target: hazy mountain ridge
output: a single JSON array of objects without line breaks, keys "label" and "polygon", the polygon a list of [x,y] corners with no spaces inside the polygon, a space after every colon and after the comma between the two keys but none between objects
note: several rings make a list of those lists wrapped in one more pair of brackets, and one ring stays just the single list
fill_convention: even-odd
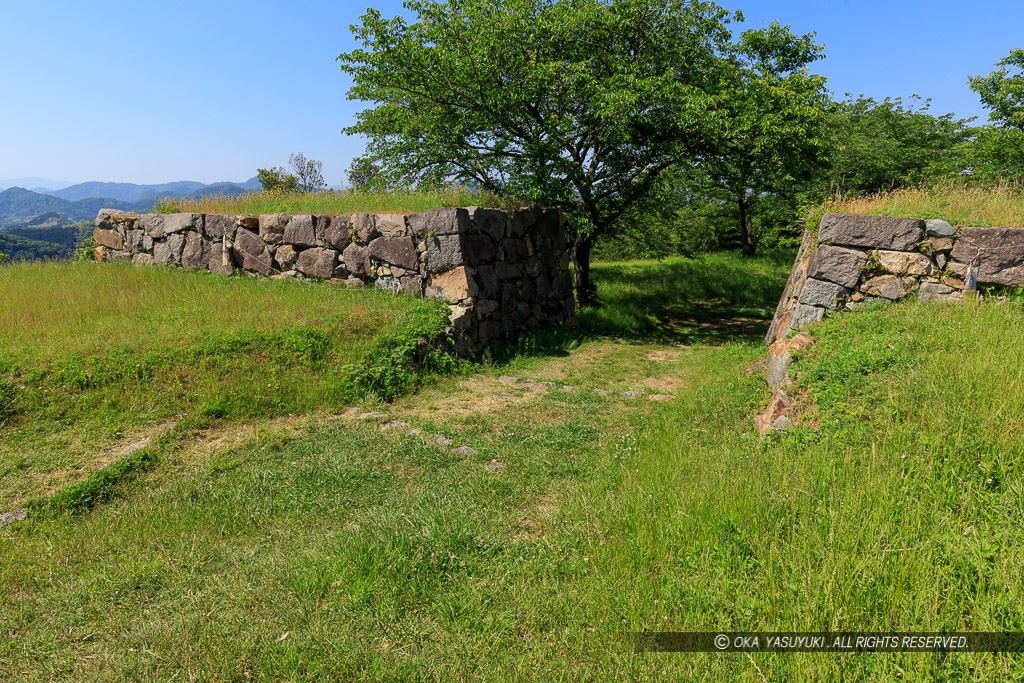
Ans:
[{"label": "hazy mountain ridge", "polygon": [[[73,252],[74,244],[89,232],[77,224],[84,221],[90,224],[102,207],[142,213],[150,211],[158,198],[193,197],[240,194],[259,189],[259,182],[255,177],[243,183],[228,183],[204,184],[192,181],[183,181],[154,185],[141,185],[126,183],[86,182],[53,191],[34,191],[19,187],[11,187],[0,191],[0,251],[15,259],[29,258],[66,258]],[[29,178],[24,180],[50,182],[37,178]]]},{"label": "hazy mountain ridge", "polygon": [[217,194],[224,188],[233,193],[261,189],[256,176],[242,183],[222,182],[207,184],[194,181],[177,181],[168,183],[143,185],[130,183],[88,182],[78,184],[59,190],[48,191],[47,194],[72,201],[90,198],[103,197],[129,202],[151,201],[157,197],[176,197],[192,195],[198,192],[205,194]]}]

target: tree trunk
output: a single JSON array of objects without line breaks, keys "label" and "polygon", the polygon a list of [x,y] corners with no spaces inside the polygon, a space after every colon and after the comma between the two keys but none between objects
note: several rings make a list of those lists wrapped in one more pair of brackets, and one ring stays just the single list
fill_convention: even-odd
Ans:
[{"label": "tree trunk", "polygon": [[751,257],[755,254],[756,246],[752,238],[752,233],[750,219],[748,212],[747,200],[744,198],[739,199],[739,215],[741,231],[742,251],[742,256],[747,257]]},{"label": "tree trunk", "polygon": [[590,257],[593,240],[593,235],[577,234],[574,244],[574,275],[577,306],[580,308],[596,306],[596,286],[592,283],[590,275]]}]

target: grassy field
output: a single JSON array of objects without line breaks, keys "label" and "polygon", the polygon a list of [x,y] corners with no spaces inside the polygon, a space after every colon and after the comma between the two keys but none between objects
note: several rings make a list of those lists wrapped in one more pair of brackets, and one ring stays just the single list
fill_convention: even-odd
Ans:
[{"label": "grassy field", "polygon": [[339,215],[357,213],[416,213],[444,207],[483,206],[497,208],[517,208],[520,204],[486,191],[479,191],[459,186],[447,186],[433,190],[418,190],[379,192],[350,189],[341,191],[305,192],[299,190],[255,192],[239,195],[205,196],[199,199],[175,198],[158,201],[154,210],[159,213],[253,214],[258,215],[275,213]]},{"label": "grassy field", "polygon": [[[49,511],[0,533],[0,677],[22,680],[469,680],[1018,680],[1024,666],[1016,656],[983,654],[772,655],[636,653],[627,634],[644,630],[1024,630],[1022,515],[1023,316],[1019,305],[880,307],[836,318],[816,328],[817,346],[798,361],[807,409],[798,428],[760,444],[752,419],[769,399],[763,379],[744,368],[766,354],[760,336],[786,278],[785,254],[748,260],[723,254],[696,261],[595,265],[604,310],[584,315],[580,333],[541,333],[489,358],[474,374],[443,378],[380,409],[379,420],[325,412],[299,420],[253,420],[251,431],[192,450],[169,452],[145,475],[117,486],[108,501],[86,513]],[[620,396],[624,390],[674,395],[669,403]],[[424,432],[380,428],[396,418]],[[502,383],[504,375],[553,384]],[[447,435],[451,448],[422,437]]]},{"label": "grassy field", "polygon": [[352,291],[162,269],[103,263],[21,263],[3,268],[0,285],[0,389],[0,513],[85,478],[124,454],[125,446],[170,432],[163,441],[173,441],[192,425],[248,420],[335,409],[366,394],[356,371],[385,346],[400,348],[430,330],[442,330],[445,306],[374,291]]},{"label": "grassy field", "polygon": [[833,200],[815,208],[807,222],[814,228],[825,212],[851,213],[924,219],[937,218],[945,219],[957,227],[973,226],[978,227],[1024,227],[1024,190],[1019,186],[976,187],[953,181],[931,186],[904,189],[884,194]]}]

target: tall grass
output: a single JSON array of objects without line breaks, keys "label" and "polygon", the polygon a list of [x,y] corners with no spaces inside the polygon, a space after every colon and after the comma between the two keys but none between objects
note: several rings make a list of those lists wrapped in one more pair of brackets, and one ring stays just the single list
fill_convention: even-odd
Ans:
[{"label": "tall grass", "polygon": [[308,192],[296,190],[280,190],[231,195],[204,196],[200,198],[172,198],[158,200],[154,209],[158,213],[252,214],[257,215],[274,213],[339,215],[357,213],[415,213],[446,207],[480,206],[494,208],[517,208],[522,204],[484,190],[476,190],[462,186],[452,185],[423,190],[365,191],[355,189]]},{"label": "tall grass", "polygon": [[1024,227],[1024,187],[1007,184],[984,187],[972,186],[960,181],[948,181],[934,185],[903,189],[881,194],[830,200],[812,210],[808,217],[808,225],[814,229],[825,213],[830,212],[926,219],[935,218],[945,219],[957,227]]}]

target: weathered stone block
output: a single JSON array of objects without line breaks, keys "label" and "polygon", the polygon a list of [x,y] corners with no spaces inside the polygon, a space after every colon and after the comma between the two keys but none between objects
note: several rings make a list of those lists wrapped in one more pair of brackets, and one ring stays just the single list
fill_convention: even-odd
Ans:
[{"label": "weathered stone block", "polygon": [[283,242],[302,247],[313,247],[317,245],[316,239],[315,220],[314,216],[310,215],[292,215],[288,221],[283,234]]},{"label": "weathered stone block", "polygon": [[511,237],[523,237],[537,222],[539,216],[539,212],[536,207],[527,207],[527,208],[516,210],[510,212],[506,236]]},{"label": "weathered stone block", "polygon": [[493,265],[482,265],[475,270],[477,274],[476,278],[485,296],[494,298],[497,294],[499,289],[499,280]]},{"label": "weathered stone block", "polygon": [[891,300],[899,300],[908,294],[907,288],[904,286],[904,282],[898,277],[894,275],[882,275],[867,280],[861,287],[861,291],[866,294],[880,297]]},{"label": "weathered stone block", "polygon": [[922,283],[919,290],[918,299],[919,302],[947,301],[962,301],[963,297],[962,292],[948,286],[937,283]]},{"label": "weathered stone block", "polygon": [[519,264],[513,264],[502,261],[497,261],[494,265],[496,275],[500,281],[519,280],[523,275],[523,267]]},{"label": "weathered stone block", "polygon": [[117,226],[123,226],[129,229],[135,229],[140,219],[139,214],[115,209],[110,209],[104,208],[99,211],[94,225],[99,228],[112,229]]},{"label": "weathered stone block", "polygon": [[131,254],[125,251],[108,249],[106,253],[106,260],[112,262],[130,262],[132,258]]},{"label": "weathered stone block", "polygon": [[947,252],[953,249],[955,245],[955,241],[953,238],[945,237],[933,237],[928,239],[925,243],[928,255],[933,256],[942,252]]},{"label": "weathered stone block", "polygon": [[479,295],[479,289],[467,267],[459,267],[449,271],[429,277],[426,281],[425,296],[455,302]]},{"label": "weathered stone block", "polygon": [[298,251],[290,245],[285,244],[279,247],[274,254],[274,259],[277,263],[280,270],[285,271],[292,270],[298,258]]},{"label": "weathered stone block", "polygon": [[438,235],[426,238],[426,262],[429,269],[435,272],[466,264],[462,248],[462,237],[458,235]]},{"label": "weathered stone block", "polygon": [[482,233],[490,237],[494,242],[498,242],[505,237],[507,218],[507,214],[503,211],[495,209],[489,209],[478,207],[468,207],[466,211],[470,214],[470,219],[474,227]]},{"label": "weathered stone block", "polygon": [[199,233],[190,231],[186,234],[181,259],[182,266],[191,269],[198,269],[206,267],[209,254],[209,248],[204,256],[204,239]]},{"label": "weathered stone block", "polygon": [[462,331],[471,325],[473,308],[462,305],[454,304],[449,306],[449,319],[453,327],[458,331]]},{"label": "weathered stone block", "polygon": [[267,275],[273,271],[272,255],[264,242],[254,233],[247,229],[239,228],[236,233],[234,248],[235,257],[240,262],[243,269]]},{"label": "weathered stone block", "polygon": [[852,214],[827,213],[820,222],[818,236],[819,242],[842,246],[855,246],[902,251],[910,251],[921,239],[926,225],[923,220]]},{"label": "weathered stone block", "polygon": [[[213,239],[224,239],[233,240],[239,224],[239,219],[243,217],[228,215],[222,215],[208,214],[205,219],[204,226],[204,234]],[[256,219],[256,225],[258,228],[258,219]]]},{"label": "weathered stone block", "polygon": [[383,236],[375,239],[367,246],[367,253],[369,258],[411,270],[418,267],[418,255],[411,237],[387,237]]},{"label": "weathered stone block", "polygon": [[196,231],[201,233],[204,230],[205,218],[204,214],[178,213],[176,214],[166,214],[162,215],[162,235],[151,234],[152,237],[166,236],[190,230]]},{"label": "weathered stone block", "polygon": [[950,256],[949,268],[962,277],[966,276],[968,266],[977,256],[979,248],[983,248],[979,264],[978,283],[1014,286],[1024,284],[1024,229],[964,227],[961,231],[962,237],[957,242]]},{"label": "weathered stone block", "polygon": [[380,235],[377,229],[375,217],[373,214],[364,213],[349,215],[355,240],[364,245],[368,243]]},{"label": "weathered stone block", "polygon": [[140,229],[136,229],[132,230],[128,230],[126,236],[125,247],[129,252],[136,253],[142,251],[144,248],[145,233]]},{"label": "weathered stone block", "polygon": [[423,279],[418,275],[412,274],[414,275],[406,275],[399,278],[399,283],[401,291],[407,294],[414,295],[422,295],[423,291]]},{"label": "weathered stone block", "polygon": [[786,378],[786,374],[794,359],[793,353],[811,344],[813,340],[809,334],[805,332],[796,335],[791,339],[780,339],[772,346],[768,360],[767,375],[767,381],[771,390],[776,391]]},{"label": "weathered stone block", "polygon": [[414,236],[420,237],[429,236],[455,235],[468,233],[471,226],[469,212],[463,208],[447,207],[440,209],[416,214],[409,216],[409,226]]},{"label": "weathered stone block", "polygon": [[393,293],[396,293],[400,291],[400,284],[398,279],[392,276],[386,275],[388,276],[383,276],[377,277],[374,284],[379,289]]},{"label": "weathered stone block", "polygon": [[927,235],[934,237],[939,237],[952,238],[956,236],[956,231],[949,222],[941,219],[929,219],[925,221],[925,231]]},{"label": "weathered stone block", "polygon": [[825,245],[820,245],[814,251],[807,265],[807,278],[830,281],[848,288],[855,288],[861,279],[861,269],[867,262],[867,253],[861,250]]},{"label": "weathered stone block", "polygon": [[265,244],[279,244],[283,242],[285,231],[290,219],[289,215],[282,213],[264,214],[259,217],[259,237]]},{"label": "weathered stone block", "polygon": [[838,299],[848,296],[852,290],[836,283],[808,278],[799,296],[799,302],[803,304],[821,306],[832,309],[838,307]]},{"label": "weathered stone block", "polygon": [[810,306],[802,304],[798,304],[793,311],[791,323],[792,329],[801,329],[821,320],[824,316],[826,309],[814,306]]},{"label": "weathered stone block", "polygon": [[259,217],[251,214],[242,214],[236,216],[236,223],[237,227],[243,227],[257,233],[259,229]]},{"label": "weathered stone block", "polygon": [[343,253],[343,258],[346,269],[354,275],[369,276],[371,272],[371,264],[365,248],[351,242],[345,249]]},{"label": "weathered stone block", "polygon": [[883,250],[877,250],[876,255],[879,263],[883,269],[891,273],[918,276],[930,276],[936,271],[935,265],[929,257],[919,252],[907,252]]},{"label": "weathered stone block", "polygon": [[462,243],[465,260],[468,265],[479,265],[492,263],[498,253],[493,239],[484,233],[466,235],[462,239]]},{"label": "weathered stone block", "polygon": [[112,230],[96,228],[93,233],[93,239],[100,245],[115,250],[121,250],[125,248],[125,238],[117,232]]},{"label": "weathered stone block", "polygon": [[303,251],[299,254],[296,265],[296,270],[310,277],[322,279],[328,279],[332,277],[337,263],[337,252],[332,249],[318,248],[311,248]]},{"label": "weathered stone block", "polygon": [[140,266],[149,266],[154,264],[154,260],[152,255],[147,253],[139,253],[132,256],[132,261],[133,265]]},{"label": "weathered stone block", "polygon": [[409,236],[410,232],[406,224],[406,216],[403,214],[377,214],[375,217],[375,226],[379,234],[384,237],[404,237]]},{"label": "weathered stone block", "polygon": [[225,251],[221,241],[212,241],[206,251],[207,255],[207,260],[206,267],[211,272],[223,275],[228,275],[233,274],[236,263],[233,254],[233,248],[229,245]]},{"label": "weathered stone block", "polygon": [[[329,223],[326,223],[322,234],[322,239],[328,244],[338,251],[344,251],[351,241],[354,231],[354,224],[351,216],[338,216],[330,219]],[[318,220],[318,229],[321,226]]]},{"label": "weathered stone block", "polygon": [[[525,242],[519,238],[507,238],[502,241],[503,260],[514,262],[525,260],[529,255],[526,248]],[[502,257],[501,253],[498,257]]]}]

